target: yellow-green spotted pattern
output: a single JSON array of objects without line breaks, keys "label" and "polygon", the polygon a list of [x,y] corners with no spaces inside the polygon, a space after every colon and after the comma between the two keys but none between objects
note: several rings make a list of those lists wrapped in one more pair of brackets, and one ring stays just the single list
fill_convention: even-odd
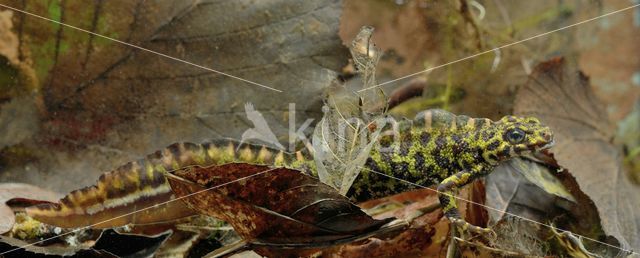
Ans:
[{"label": "yellow-green spotted pattern", "polygon": [[[456,218],[457,212],[454,198],[447,195],[475,178],[488,174],[500,161],[549,147],[553,141],[551,131],[534,118],[520,118],[509,116],[495,122],[485,119],[476,119],[465,116],[457,116],[442,110],[429,110],[418,114],[414,120],[403,120],[397,124],[399,129],[397,135],[387,134],[381,137],[372,150],[363,169],[348,193],[356,202],[409,190],[411,186],[401,181],[370,172],[372,170],[426,186],[437,184],[440,192],[440,201],[447,216]],[[88,215],[100,215],[109,216],[120,208],[146,202],[151,203],[154,197],[172,195],[164,173],[193,165],[206,166],[226,164],[235,162],[293,168],[312,175],[316,174],[314,160],[307,150],[290,153],[259,145],[240,143],[234,140],[221,139],[201,144],[187,143],[175,143],[140,160],[129,163],[101,176],[96,185],[72,192],[59,205],[38,209],[32,209],[32,213],[49,221],[65,221],[69,216]]]},{"label": "yellow-green spotted pattern", "polygon": [[422,111],[414,120],[406,120],[399,122],[397,135],[385,133],[373,149],[366,163],[367,169],[362,171],[349,193],[355,200],[364,200],[388,195],[408,190],[414,187],[389,177],[370,172],[368,169],[383,173],[396,178],[400,178],[423,186],[438,185],[441,203],[445,212],[451,216],[457,216],[455,199],[447,194],[453,194],[453,190],[491,172],[496,165],[505,160],[547,148],[554,142],[550,129],[542,124],[535,118],[522,118],[507,116],[496,122],[482,118],[472,118],[465,116],[458,116],[443,110]]}]

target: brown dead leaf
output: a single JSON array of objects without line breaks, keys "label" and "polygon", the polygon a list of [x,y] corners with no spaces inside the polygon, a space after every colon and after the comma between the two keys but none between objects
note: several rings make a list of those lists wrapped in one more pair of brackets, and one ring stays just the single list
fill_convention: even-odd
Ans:
[{"label": "brown dead leaf", "polygon": [[564,59],[556,58],[538,65],[525,86],[520,89],[516,97],[515,112],[518,115],[534,116],[550,126],[555,133],[556,145],[552,150],[559,164],[567,169],[575,179],[579,187],[593,202],[597,208],[602,228],[606,234],[614,237],[622,248],[640,250],[640,230],[638,222],[640,218],[640,189],[632,185],[621,167],[621,158],[618,149],[612,145],[613,127],[607,116],[605,108],[595,97],[587,77],[575,69],[570,67]]},{"label": "brown dead leaf", "polygon": [[380,219],[395,217],[405,220],[410,223],[410,227],[401,233],[389,236],[378,236],[374,238],[370,238],[366,241],[353,243],[328,249],[322,252],[323,257],[359,257],[363,258],[372,257],[440,257],[445,255],[449,237],[449,223],[440,210],[436,192],[430,189],[420,189],[361,203],[359,206],[365,208],[368,213],[377,213],[373,218]]},{"label": "brown dead leaf", "polygon": [[[346,43],[355,36],[362,25],[368,25],[377,28],[373,39],[385,52],[377,69],[379,81],[383,82],[427,69],[501,46],[600,15],[600,8],[611,10],[622,7],[620,3],[608,5],[608,1],[554,1],[550,0],[528,1],[478,1],[474,2],[454,0],[436,1],[372,1],[346,0],[340,34]],[[422,98],[412,100],[390,112],[410,117],[427,108],[450,108],[454,113],[498,119],[504,115],[506,110],[511,110],[516,85],[526,79],[531,65],[550,53],[574,54],[585,48],[585,42],[594,42],[593,30],[600,27],[593,23],[575,28],[589,37],[576,37],[574,32],[548,34],[543,41],[527,41],[508,48],[501,48],[493,54],[481,55],[465,61],[449,65],[444,69],[435,69],[421,75],[428,80],[429,88]],[[388,93],[401,86],[406,80],[380,86]],[[480,19],[478,7],[487,13]],[[432,97],[441,87],[442,93]],[[443,103],[444,97],[449,100]]]},{"label": "brown dead leaf", "polygon": [[[513,159],[498,166],[492,173],[487,176],[486,181],[487,205],[496,209],[489,209],[490,219],[490,225],[494,225],[508,215],[503,212],[515,214],[537,221],[543,221],[551,219],[553,214],[552,210],[557,209],[556,205],[560,202],[565,204],[559,206],[566,207],[568,201],[557,200],[562,195],[555,195],[543,190],[540,185],[545,182],[539,182],[535,183],[525,177],[525,173],[539,174],[541,179],[552,183],[542,184],[549,189],[552,188],[560,189],[575,201],[575,197],[571,196],[564,185],[560,184],[560,179],[556,178],[553,174],[557,174],[555,171],[532,161],[525,159]],[[567,212],[563,208],[561,212]]]},{"label": "brown dead leaf", "polygon": [[11,23],[12,14],[10,11],[0,11],[0,56],[6,57],[10,62],[17,63],[18,61],[18,36],[11,32],[13,24]]},{"label": "brown dead leaf", "polygon": [[202,234],[193,232],[179,231],[172,234],[168,240],[160,247],[156,254],[157,257],[170,257],[181,258],[185,257],[189,254],[189,250],[197,243],[200,238],[202,238]]},{"label": "brown dead leaf", "polygon": [[57,193],[34,186],[26,184],[16,183],[2,183],[0,186],[0,234],[3,234],[11,229],[15,222],[14,212],[10,207],[6,205],[7,201],[17,198],[26,198],[36,200],[52,202],[57,200],[62,195]]},{"label": "brown dead leaf", "polygon": [[[494,247],[523,254],[542,256],[546,254],[558,255],[563,250],[557,249],[549,250],[544,248],[551,236],[548,228],[530,221],[544,222],[554,221],[558,227],[594,237],[591,231],[593,224],[599,224],[595,208],[590,201],[576,186],[575,180],[571,181],[571,176],[566,173],[556,174],[555,170],[525,159],[515,159],[502,164],[486,177],[486,205],[494,209],[487,209],[490,218],[489,224],[499,235]],[[551,194],[544,190],[537,184],[533,183],[522,174],[529,173],[546,173],[551,177],[555,176],[560,177],[555,181],[562,181],[559,186],[569,189],[575,196],[576,202],[572,202]]]},{"label": "brown dead leaf", "polygon": [[[322,252],[323,257],[442,257],[446,255],[450,237],[450,228],[449,221],[444,217],[440,208],[436,191],[432,189],[421,189],[361,203],[359,206],[366,208],[368,213],[375,213],[374,218],[379,219],[394,217],[407,221],[411,226],[401,233],[388,236],[377,236],[366,241],[353,243],[328,249]],[[482,207],[465,201],[458,201],[459,207],[466,220],[476,225],[484,226],[486,222],[486,213]],[[459,195],[462,199],[480,203],[484,202],[484,189],[479,181],[462,189]]]},{"label": "brown dead leaf", "polygon": [[[204,167],[191,167],[175,171],[169,181],[173,190],[179,197],[198,192],[211,187],[215,188],[183,198],[189,206],[203,214],[227,221],[245,240],[274,245],[298,245],[340,240],[378,229],[390,220],[375,220],[354,205],[345,197],[339,194],[332,188],[307,175],[294,170],[238,163],[233,163],[220,166]],[[235,182],[231,181],[245,177],[249,177]]]},{"label": "brown dead leaf", "polygon": [[92,248],[93,250],[106,251],[119,257],[152,257],[167,240],[172,235],[172,231],[167,231],[154,235],[149,236],[133,234],[125,234],[117,232],[112,229],[105,230]]},{"label": "brown dead leaf", "polygon": [[217,137],[238,137],[253,125],[246,118],[244,104],[250,102],[265,118],[274,134],[284,142],[289,134],[289,103],[295,103],[295,125],[299,127],[309,118],[320,118],[323,92],[335,78],[348,59],[348,52],[337,35],[342,4],[340,0],[304,1],[201,1],[197,0],[143,1],[122,0],[90,2],[73,1],[51,2],[2,0],[4,4],[149,49],[281,90],[277,92],[133,48],[33,17],[13,12],[14,31],[20,28],[18,41],[26,54],[21,57],[33,66],[45,100],[39,133],[24,140],[29,151],[38,155],[27,174],[23,165],[7,168],[11,172],[0,175],[0,179],[46,184],[53,189],[64,192],[92,183],[92,178],[116,165],[178,141],[202,142]]}]

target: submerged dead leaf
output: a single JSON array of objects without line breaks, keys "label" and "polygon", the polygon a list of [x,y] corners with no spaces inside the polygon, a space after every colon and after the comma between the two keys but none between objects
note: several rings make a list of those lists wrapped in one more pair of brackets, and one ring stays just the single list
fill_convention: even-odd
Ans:
[{"label": "submerged dead leaf", "polygon": [[575,198],[559,179],[553,176],[554,171],[540,164],[524,159],[513,159],[500,165],[490,174],[486,177],[486,187],[487,205],[495,209],[488,209],[489,217],[489,224],[494,225],[508,215],[504,212],[514,213],[526,217],[535,221],[544,221],[549,219],[550,211],[557,202],[558,202],[554,196],[560,197],[568,201],[576,202]]},{"label": "submerged dead leaf", "polygon": [[263,245],[301,245],[334,241],[353,237],[379,228],[390,220],[376,220],[370,217],[331,187],[320,182],[314,178],[294,170],[238,163],[233,163],[220,166],[202,167],[191,167],[175,171],[169,178],[173,191],[192,208],[203,214],[224,220],[231,224],[240,236],[250,242],[259,242]]},{"label": "submerged dead leaf", "polygon": [[[559,248],[549,251],[545,246],[549,245],[550,232],[549,228],[535,222],[547,223],[550,221],[563,222],[559,227],[570,230],[577,230],[571,226],[578,224],[588,224],[584,226],[589,229],[598,223],[597,219],[592,219],[591,213],[585,211],[596,209],[584,195],[577,195],[575,203],[541,189],[540,184],[535,184],[525,177],[524,173],[545,173],[550,177],[554,171],[537,163],[524,159],[516,159],[498,166],[486,179],[486,205],[492,209],[486,209],[489,214],[489,224],[496,232],[498,237],[494,247],[519,253],[538,256],[551,255],[557,255],[563,251]],[[569,179],[562,181],[557,177],[546,183],[555,182],[553,188],[563,189],[572,195],[580,193],[573,184],[565,185]],[[582,235],[587,233],[580,231]],[[589,237],[593,234],[589,232]]]},{"label": "submerged dead leaf", "polygon": [[105,230],[92,248],[93,250],[106,251],[115,255],[118,257],[152,257],[156,252],[172,234],[172,231],[167,231],[151,236],[147,236],[132,234],[125,234],[117,232],[112,229]]},{"label": "submerged dead leaf", "polygon": [[[358,242],[332,248],[322,252],[323,257],[358,257],[362,258],[375,257],[440,257],[444,256],[449,237],[449,221],[443,218],[443,214],[439,208],[439,202],[435,191],[431,189],[420,189],[369,201],[359,204],[369,213],[373,213],[374,218],[381,219],[396,217],[409,223],[410,227],[399,234],[388,236],[379,236],[363,242]],[[462,205],[461,210],[465,210],[466,205]]]},{"label": "submerged dead leaf", "polygon": [[[290,125],[300,127],[308,119],[321,117],[322,94],[348,60],[348,53],[337,34],[342,2],[338,0],[306,1],[277,0],[273,1],[201,1],[197,0],[137,1],[120,0],[91,2],[65,1],[46,2],[5,0],[4,4],[78,27],[280,90],[275,91],[127,46],[37,18],[14,12],[13,28],[19,28],[19,46],[27,54],[20,56],[33,66],[44,98],[43,113],[38,118],[42,124],[40,132],[22,141],[36,157],[26,174],[24,166],[10,166],[0,179],[46,184],[52,189],[65,192],[92,183],[92,179],[111,167],[178,141],[202,142],[217,137],[238,137],[252,125],[245,117],[244,103],[252,103],[256,111],[261,112],[273,133],[282,142],[286,141]],[[20,127],[24,132],[32,127]]]},{"label": "submerged dead leaf", "polygon": [[560,180],[552,175],[555,171],[536,163],[522,159],[515,159],[508,163],[509,166],[521,174],[529,181],[548,193],[576,203],[575,197],[571,195],[568,189],[562,184]]},{"label": "submerged dead leaf", "polygon": [[[451,237],[449,221],[443,216],[435,189],[426,188],[368,201],[358,205],[362,207],[376,219],[395,217],[407,221],[410,227],[399,234],[376,236],[362,242],[357,242],[342,246],[331,248],[322,252],[323,257],[360,257],[364,258],[373,257],[445,257]],[[458,202],[461,212],[466,220],[475,225],[485,226],[487,218],[482,206],[475,203],[484,203],[484,190],[480,182],[475,182],[459,191],[461,198]]]},{"label": "submerged dead leaf", "polygon": [[593,202],[597,208],[603,230],[606,234],[615,237],[623,249],[640,249],[640,230],[638,222],[640,218],[640,188],[632,186],[621,167],[621,157],[618,149],[610,143],[614,132],[602,103],[595,98],[587,77],[575,69],[569,67],[564,59],[556,58],[537,66],[528,83],[518,91],[514,112],[518,115],[534,116],[550,126],[555,133],[556,145],[552,150],[559,164],[567,169],[575,179],[579,187]]}]

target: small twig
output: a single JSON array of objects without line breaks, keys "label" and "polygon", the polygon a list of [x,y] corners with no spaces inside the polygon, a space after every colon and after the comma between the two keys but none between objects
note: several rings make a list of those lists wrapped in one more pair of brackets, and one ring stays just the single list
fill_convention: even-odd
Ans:
[{"label": "small twig", "polygon": [[425,214],[430,213],[441,207],[441,206],[439,202],[435,202],[425,207],[420,208],[417,210]]},{"label": "small twig", "polygon": [[457,238],[455,232],[454,225],[452,224],[450,224],[450,237],[449,242],[450,240],[447,250],[446,258],[455,258],[456,256],[456,240]]},{"label": "small twig", "polygon": [[215,227],[205,226],[185,225],[177,225],[176,228],[180,230],[187,231],[197,231],[201,230],[212,231],[229,231],[234,230],[233,227],[229,226]]},{"label": "small twig", "polygon": [[427,85],[426,79],[422,78],[418,78],[413,80],[412,80],[400,87],[392,91],[387,102],[383,105],[377,105],[369,110],[372,112],[377,112],[386,108],[388,110],[389,110],[403,103],[408,100],[413,98],[422,96],[423,92]]},{"label": "small twig", "polygon": [[241,240],[236,242],[229,245],[226,245],[209,253],[202,258],[209,258],[226,257],[238,253],[247,249],[247,242],[243,240]]}]

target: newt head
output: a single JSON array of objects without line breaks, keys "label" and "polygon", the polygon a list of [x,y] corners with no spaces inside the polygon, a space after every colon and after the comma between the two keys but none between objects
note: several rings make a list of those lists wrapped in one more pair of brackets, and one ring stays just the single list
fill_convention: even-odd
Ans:
[{"label": "newt head", "polygon": [[[516,157],[536,153],[548,149],[553,146],[554,142],[553,134],[550,128],[540,122],[537,118],[531,117],[527,117],[505,116],[491,126],[483,130],[490,130],[493,132],[488,134],[490,137],[482,137],[488,138],[484,149],[483,156],[486,161],[490,163],[494,163]],[[484,135],[487,135],[485,131]]]}]

